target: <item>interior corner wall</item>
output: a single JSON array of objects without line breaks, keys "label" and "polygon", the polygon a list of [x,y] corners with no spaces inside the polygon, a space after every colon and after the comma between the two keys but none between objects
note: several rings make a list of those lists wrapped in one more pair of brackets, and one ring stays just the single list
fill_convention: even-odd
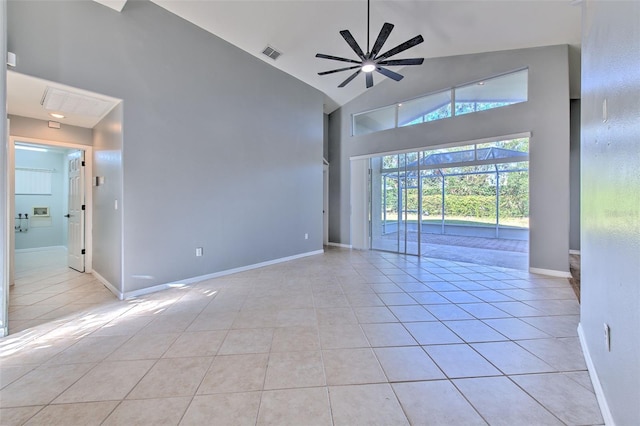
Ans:
[{"label": "interior corner wall", "polygon": [[122,204],[123,181],[122,177],[122,153],[123,139],[122,128],[123,104],[120,103],[93,128],[93,175],[101,177],[101,183],[97,186],[93,183],[93,203],[92,210],[93,214],[92,265],[93,271],[98,274],[120,293],[125,293],[122,284],[122,209],[116,203]]},{"label": "interior corner wall", "polygon": [[[19,57],[16,71],[121,99],[124,103],[123,114],[122,287],[129,292],[186,279],[322,250],[323,156],[323,93],[148,1],[129,1],[120,13],[90,1],[8,1],[9,46]],[[205,256],[195,257],[195,247],[203,247]]]},{"label": "interior corner wall", "polygon": [[570,225],[569,246],[571,251],[580,251],[580,190],[581,186],[580,167],[580,99],[572,99],[570,102],[570,193]]},{"label": "interior corner wall", "polygon": [[[597,378],[596,389],[602,388],[601,406],[607,424],[640,425],[640,248],[640,123],[638,115],[640,108],[640,2],[586,0],[583,4],[583,32],[582,45],[583,59],[581,116],[582,120],[581,172],[582,176],[581,273],[581,314],[580,325],[584,353],[592,361],[591,376]],[[606,347],[603,332],[604,323],[610,326],[610,351]],[[603,105],[606,101],[607,115],[603,116]]]},{"label": "interior corner wall", "polygon": [[[527,132],[531,132],[530,145],[530,267],[569,274],[569,150],[570,142],[568,45],[553,46],[428,59],[420,67],[403,67],[404,79],[400,82],[384,80],[331,114],[329,124],[331,165],[330,236],[332,242],[349,244],[350,232],[349,157],[421,148]],[[351,118],[353,114],[393,104],[452,87],[523,68],[529,68],[529,96],[527,102],[442,120],[358,136],[351,136]]]},{"label": "interior corner wall", "polygon": [[[329,242],[333,243],[350,245],[350,235],[349,222],[344,220],[342,213],[341,203],[347,202],[350,203],[350,185],[349,180],[340,178],[343,169],[350,173],[348,168],[343,168],[343,157],[348,165],[350,160],[342,153],[341,134],[342,124],[341,126],[342,115],[335,112],[329,115],[328,120],[328,138],[329,146],[328,150],[329,174]],[[347,194],[347,198],[345,200],[345,194]],[[342,230],[346,226],[345,231]]]},{"label": "interior corner wall", "polygon": [[48,128],[48,121],[14,115],[9,115],[11,122],[10,132],[12,136],[17,136],[48,141],[63,142],[90,146],[92,143],[92,129],[69,125],[62,123],[60,129]]},{"label": "interior corner wall", "polygon": [[329,141],[328,130],[329,126],[328,121],[329,123],[329,118],[328,114],[323,114],[323,158],[327,160],[328,160],[329,156]]}]

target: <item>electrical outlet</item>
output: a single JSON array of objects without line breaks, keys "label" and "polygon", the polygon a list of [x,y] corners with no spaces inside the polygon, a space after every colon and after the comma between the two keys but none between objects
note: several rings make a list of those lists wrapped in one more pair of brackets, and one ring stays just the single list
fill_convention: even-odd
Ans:
[{"label": "electrical outlet", "polygon": [[305,240],[308,240],[309,236],[308,233],[305,233],[304,236]]},{"label": "electrical outlet", "polygon": [[196,254],[194,254],[198,257],[204,256],[203,255],[203,248],[201,247],[197,247],[196,250]]},{"label": "electrical outlet", "polygon": [[604,323],[604,332],[605,344],[607,351],[611,352],[611,343],[610,328],[608,324],[606,323]]}]

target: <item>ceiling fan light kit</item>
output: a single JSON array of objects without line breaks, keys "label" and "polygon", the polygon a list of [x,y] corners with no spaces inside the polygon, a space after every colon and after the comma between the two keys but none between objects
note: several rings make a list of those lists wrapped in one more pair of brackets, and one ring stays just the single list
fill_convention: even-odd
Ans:
[{"label": "ceiling fan light kit", "polygon": [[348,29],[339,32],[358,57],[358,60],[317,53],[315,57],[319,58],[355,64],[351,66],[317,73],[320,75],[325,75],[350,70],[357,70],[337,87],[344,87],[362,72],[365,73],[366,87],[369,88],[373,86],[373,70],[396,81],[400,81],[404,76],[388,69],[385,67],[394,66],[421,65],[425,58],[393,59],[387,59],[393,56],[411,48],[423,42],[423,37],[419,35],[381,54],[378,54],[395,26],[389,23],[384,24],[372,48],[369,48],[370,6],[370,0],[367,0],[367,52],[364,53]]}]

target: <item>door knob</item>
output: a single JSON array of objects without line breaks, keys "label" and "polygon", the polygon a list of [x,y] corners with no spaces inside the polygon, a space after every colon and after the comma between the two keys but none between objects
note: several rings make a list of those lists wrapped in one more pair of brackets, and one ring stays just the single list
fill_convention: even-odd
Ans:
[{"label": "door knob", "polygon": [[64,217],[69,218],[70,218],[70,214],[65,214]]}]

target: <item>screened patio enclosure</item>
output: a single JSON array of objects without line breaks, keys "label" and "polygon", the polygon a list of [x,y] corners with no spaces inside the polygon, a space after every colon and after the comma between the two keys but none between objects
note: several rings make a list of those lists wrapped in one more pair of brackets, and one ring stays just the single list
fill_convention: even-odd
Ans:
[{"label": "screened patio enclosure", "polygon": [[516,139],[441,149],[420,151],[375,157],[370,159],[370,245],[372,249],[419,255],[422,251],[422,245],[434,240],[436,235],[444,235],[527,241],[529,236],[528,138]]}]

